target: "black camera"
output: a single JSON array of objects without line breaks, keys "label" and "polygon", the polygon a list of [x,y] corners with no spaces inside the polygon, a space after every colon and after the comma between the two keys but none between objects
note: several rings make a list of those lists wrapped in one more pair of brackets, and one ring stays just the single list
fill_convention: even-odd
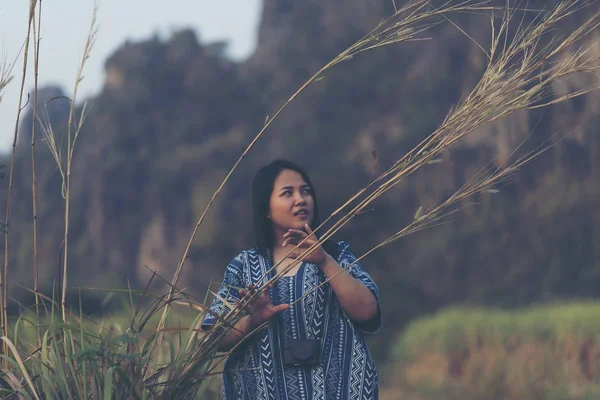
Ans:
[{"label": "black camera", "polygon": [[314,339],[284,339],[283,358],[284,364],[290,366],[311,366],[318,365],[319,361],[319,347],[318,340]]}]

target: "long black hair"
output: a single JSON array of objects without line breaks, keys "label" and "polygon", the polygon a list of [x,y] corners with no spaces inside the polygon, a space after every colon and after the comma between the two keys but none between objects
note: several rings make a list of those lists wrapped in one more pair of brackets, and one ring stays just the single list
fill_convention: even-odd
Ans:
[{"label": "long black hair", "polygon": [[[313,218],[309,225],[313,231],[320,225],[318,203],[315,189],[310,179],[303,169],[296,164],[288,160],[278,159],[263,167],[256,174],[252,183],[252,204],[256,246],[259,253],[264,256],[268,255],[267,251],[275,245],[274,234],[271,221],[268,217],[270,201],[270,198],[274,188],[274,183],[276,179],[283,170],[290,170],[299,173],[303,179],[310,187],[314,203]],[[335,259],[338,253],[337,244],[331,240],[327,240],[322,245],[325,251],[331,255]]]}]

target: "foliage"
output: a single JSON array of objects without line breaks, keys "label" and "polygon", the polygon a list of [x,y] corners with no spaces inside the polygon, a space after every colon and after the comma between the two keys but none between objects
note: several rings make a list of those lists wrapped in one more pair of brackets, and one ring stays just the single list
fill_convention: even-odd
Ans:
[{"label": "foliage", "polygon": [[[160,349],[154,346],[157,333],[155,329],[164,305],[164,297],[132,291],[111,294],[118,296],[129,295],[131,302],[135,298],[136,304],[127,304],[128,298],[119,299],[124,302],[119,314],[93,318],[85,317],[80,308],[79,313],[67,313],[66,320],[62,320],[60,303],[47,298],[42,299],[44,312],[41,318],[36,317],[35,309],[23,309],[19,318],[14,321],[10,339],[4,338],[10,345],[10,354],[3,356],[9,367],[2,370],[2,379],[0,389],[2,398],[67,399],[71,398],[92,399],[139,399],[172,397],[192,399],[198,398],[209,399],[217,396],[210,376],[203,376],[200,369],[196,379],[181,380],[172,372],[188,368],[190,364],[190,354],[197,350],[197,343],[202,343],[203,334],[198,331],[199,322],[205,317],[206,312],[198,312],[197,300],[178,295],[172,300],[179,306],[169,315],[165,329],[166,339]],[[202,364],[205,369],[210,367],[217,358],[207,354]],[[178,397],[184,392],[188,394],[183,397]]]},{"label": "foliage", "polygon": [[439,393],[449,390],[461,393],[462,398],[477,398],[484,395],[490,399],[581,399],[600,394],[600,387],[597,383],[600,376],[600,341],[598,320],[594,317],[600,310],[599,302],[589,301],[541,305],[512,312],[499,309],[467,307],[454,307],[429,316],[419,318],[411,323],[394,346],[396,370],[404,385]]}]

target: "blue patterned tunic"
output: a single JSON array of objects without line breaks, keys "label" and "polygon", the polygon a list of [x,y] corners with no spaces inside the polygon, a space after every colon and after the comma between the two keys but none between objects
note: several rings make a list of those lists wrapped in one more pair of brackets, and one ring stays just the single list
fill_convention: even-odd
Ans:
[{"label": "blue patterned tunic", "polygon": [[[377,399],[379,386],[377,372],[364,336],[378,331],[381,326],[381,313],[378,306],[378,316],[371,321],[363,323],[352,321],[342,309],[331,287],[327,284],[308,295],[302,300],[269,321],[268,328],[258,332],[241,344],[226,362],[223,377],[223,399],[274,400]],[[245,288],[247,284],[255,284],[271,267],[270,259],[260,255],[255,248],[241,253],[226,268],[223,283],[218,292],[220,297],[232,303],[240,298],[237,288]],[[270,291],[271,300],[276,304],[291,303],[324,281],[326,277],[315,264],[303,263],[296,275],[282,278],[278,281],[276,289]],[[312,367],[291,367],[283,364],[282,347],[284,339],[308,339],[319,339],[320,347],[320,363]],[[378,288],[369,275],[358,262],[347,269],[351,275],[370,289],[379,302]],[[339,254],[336,261],[343,267],[349,267],[356,259],[345,242],[339,242]],[[216,298],[210,308],[219,316],[226,311],[226,305]],[[203,322],[203,328],[208,329],[216,319],[209,314]]]}]

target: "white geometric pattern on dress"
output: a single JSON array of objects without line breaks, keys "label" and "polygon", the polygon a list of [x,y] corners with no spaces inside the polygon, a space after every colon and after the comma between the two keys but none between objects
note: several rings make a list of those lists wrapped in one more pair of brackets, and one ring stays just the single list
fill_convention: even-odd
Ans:
[{"label": "white geometric pattern on dress", "polygon": [[362,390],[363,378],[365,370],[365,354],[361,344],[356,341],[356,337],[354,340],[352,362],[349,387],[350,389],[350,398],[361,398]]},{"label": "white geometric pattern on dress", "polygon": [[313,399],[325,399],[324,374],[323,368],[320,365],[313,368],[312,378],[313,376]]},{"label": "white geometric pattern on dress", "polygon": [[[339,303],[328,284],[314,290],[321,281],[318,266],[304,263],[297,275],[298,279],[290,279],[283,286],[287,301],[292,302],[306,293],[313,291],[295,306],[286,318],[270,321],[267,329],[254,335],[239,347],[240,351],[230,356],[225,365],[223,376],[223,399],[262,400],[280,399],[319,400],[331,399],[368,400],[377,399],[379,388],[377,374],[371,355],[365,343],[363,335],[375,333],[382,326],[380,317],[368,324],[354,324],[340,307]],[[255,249],[250,249],[235,257],[225,270],[223,282],[218,292],[221,297],[230,301],[240,297],[236,290],[259,281],[270,267],[270,262]],[[284,337],[303,337],[305,336],[320,339],[322,354],[319,365],[312,368],[287,367],[283,365],[281,344]],[[379,301],[378,288],[369,275],[358,262],[348,269],[349,274],[370,289]],[[339,242],[337,262],[343,267],[347,267],[356,260],[346,243]],[[216,297],[210,309],[219,315],[226,312],[228,308]],[[203,320],[202,328],[211,326],[215,318],[209,315]]]}]

